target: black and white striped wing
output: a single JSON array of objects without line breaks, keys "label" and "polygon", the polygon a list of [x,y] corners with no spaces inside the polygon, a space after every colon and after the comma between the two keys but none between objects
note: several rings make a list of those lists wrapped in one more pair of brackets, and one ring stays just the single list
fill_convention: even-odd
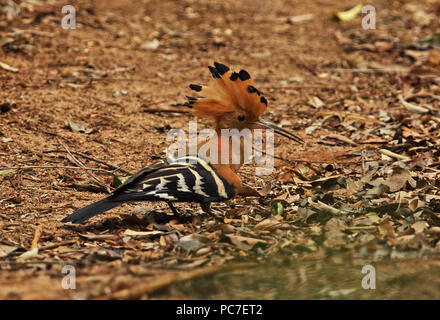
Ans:
[{"label": "black and white striped wing", "polygon": [[113,198],[122,201],[137,200],[160,201],[183,202],[210,202],[223,201],[234,197],[234,186],[221,177],[211,165],[201,158],[188,156],[177,159],[170,163],[158,163],[144,169],[139,172],[130,178],[113,193]]}]

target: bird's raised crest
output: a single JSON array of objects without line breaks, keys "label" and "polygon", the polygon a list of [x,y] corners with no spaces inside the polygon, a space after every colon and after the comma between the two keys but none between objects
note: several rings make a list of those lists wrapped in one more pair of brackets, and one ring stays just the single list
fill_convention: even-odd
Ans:
[{"label": "bird's raised crest", "polygon": [[214,61],[214,66],[208,66],[213,78],[211,86],[206,86],[191,84],[189,88],[197,92],[198,97],[187,97],[189,101],[188,106],[192,107],[194,114],[199,116],[220,117],[229,112],[243,112],[252,118],[257,119],[265,112],[267,105],[267,100],[255,86],[253,81],[248,72],[242,69],[238,72],[232,71],[225,65]]}]

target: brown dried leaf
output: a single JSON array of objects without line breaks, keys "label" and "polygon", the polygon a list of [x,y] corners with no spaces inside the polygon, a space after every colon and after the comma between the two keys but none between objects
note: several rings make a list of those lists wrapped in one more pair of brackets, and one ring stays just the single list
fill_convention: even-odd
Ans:
[{"label": "brown dried leaf", "polygon": [[71,131],[75,132],[79,132],[87,134],[90,134],[97,131],[97,130],[89,128],[87,124],[83,123],[76,123],[69,120],[68,119],[65,123],[66,127],[70,129]]},{"label": "brown dried leaf", "polygon": [[393,237],[395,236],[393,225],[393,223],[388,217],[386,218],[380,222],[379,227],[378,227],[381,234],[386,235]]},{"label": "brown dried leaf", "polygon": [[357,146],[356,145],[358,144],[356,143],[350,139],[342,135],[336,134],[331,134],[327,135],[320,138],[324,140],[329,139],[334,140],[351,145]]},{"label": "brown dried leaf", "polygon": [[259,222],[256,226],[255,224],[254,230],[258,231],[259,230],[273,230],[279,227],[284,223],[274,218],[269,218]]},{"label": "brown dried leaf", "polygon": [[411,225],[412,230],[413,228],[416,234],[421,233],[430,226],[429,225],[427,222],[423,221],[418,221]]},{"label": "brown dried leaf", "polygon": [[147,238],[154,237],[160,235],[164,233],[163,231],[137,231],[129,229],[127,229],[124,231],[124,235],[133,237],[138,238]]},{"label": "brown dried leaf", "polygon": [[235,246],[241,250],[245,250],[246,251],[252,248],[255,244],[259,243],[263,243],[264,244],[268,242],[266,241],[261,239],[246,237],[235,235],[227,234],[229,235],[226,235],[229,239]]},{"label": "brown dried leaf", "polygon": [[196,251],[205,246],[207,246],[205,245],[211,241],[209,239],[198,234],[190,234],[179,239],[177,245],[184,249],[186,251],[191,251],[189,252]]},{"label": "brown dried leaf", "polygon": [[12,252],[18,249],[19,248],[15,246],[3,245],[5,244],[0,244],[0,258],[6,257],[7,256]]},{"label": "brown dried leaf", "polygon": [[316,96],[311,96],[313,97],[310,97],[309,101],[309,105],[313,106],[313,107],[317,108],[317,109],[322,107],[326,105],[325,104],[321,99]]},{"label": "brown dried leaf", "polygon": [[369,181],[368,184],[375,186],[384,185],[389,187],[389,192],[395,192],[405,188],[407,182],[411,187],[415,188],[417,183],[412,177],[409,171],[405,169],[398,168],[394,168],[393,174],[389,177],[387,179],[381,178]]}]

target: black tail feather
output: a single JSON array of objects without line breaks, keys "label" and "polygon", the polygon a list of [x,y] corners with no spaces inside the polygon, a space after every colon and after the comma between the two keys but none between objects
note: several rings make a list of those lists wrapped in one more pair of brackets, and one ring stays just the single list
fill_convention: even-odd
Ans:
[{"label": "black tail feather", "polygon": [[65,217],[61,222],[71,222],[76,224],[80,224],[85,222],[92,217],[97,215],[117,206],[121,205],[123,202],[119,201],[111,200],[109,198],[105,198],[80,209]]}]

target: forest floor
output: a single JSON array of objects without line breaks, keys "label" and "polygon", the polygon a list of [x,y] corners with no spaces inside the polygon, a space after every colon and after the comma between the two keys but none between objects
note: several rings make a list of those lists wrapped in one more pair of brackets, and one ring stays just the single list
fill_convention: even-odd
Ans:
[{"label": "forest floor", "polygon": [[[313,265],[337,260],[343,273],[354,260],[383,263],[413,259],[425,262],[423,272],[439,266],[440,238],[440,38],[440,1],[369,1],[376,9],[376,30],[362,29],[363,13],[344,23],[334,15],[360,4],[355,1],[263,1],[210,1],[105,0],[97,1],[0,1],[0,299],[189,298],[226,297],[210,295],[216,285],[226,292],[229,284],[219,281],[189,291],[174,284],[232,272],[245,274],[258,266],[296,265],[298,261],[313,261]],[[140,203],[123,205],[78,226],[59,222],[65,215],[105,196],[112,187],[113,175],[124,177],[165,156],[166,132],[172,128],[188,129],[188,121],[194,118],[183,105],[191,83],[206,84],[210,79],[208,67],[216,60],[237,70],[246,69],[270,102],[265,118],[296,133],[307,142],[303,145],[289,144],[277,137],[275,169],[271,176],[255,176],[251,166],[239,171],[245,182],[259,189],[263,197],[234,200],[213,205],[219,219],[197,215],[201,212],[197,204],[178,204],[180,212],[195,217],[185,222],[175,220],[164,203]],[[61,28],[62,6],[71,4],[76,8],[76,29]],[[349,291],[321,290],[332,281],[330,277],[315,285],[325,298],[351,297]],[[66,265],[74,266],[77,290],[63,290],[63,277],[72,272]],[[259,294],[241,285],[246,294],[232,297],[276,298],[280,296]],[[401,263],[387,270],[389,277],[413,265]],[[308,284],[301,268],[290,281]],[[437,290],[428,297],[440,297]]]}]

